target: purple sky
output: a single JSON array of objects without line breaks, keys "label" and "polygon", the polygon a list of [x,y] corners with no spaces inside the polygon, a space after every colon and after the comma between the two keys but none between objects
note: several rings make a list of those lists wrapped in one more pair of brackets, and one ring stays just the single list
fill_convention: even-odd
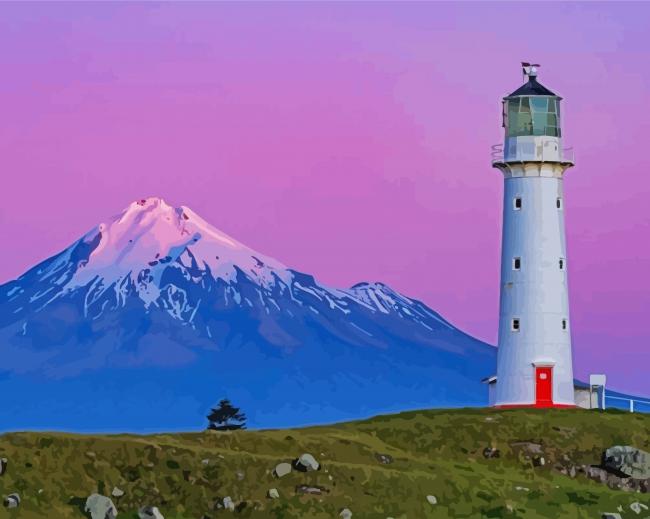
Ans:
[{"label": "purple sky", "polygon": [[359,281],[381,280],[412,297],[421,299],[467,332],[494,344],[497,329],[502,176],[490,167],[490,145],[501,141],[500,98],[521,84],[519,60],[541,62],[540,81],[563,96],[565,146],[575,146],[577,164],[565,181],[572,321],[576,375],[605,371],[613,388],[648,394],[650,279],[650,166],[648,136],[650,132],[650,3],[479,3],[307,4],[116,3],[0,4],[0,193],[1,283],[15,277],[37,262],[65,247],[94,225],[142,196],[161,196],[174,205],[187,205],[214,225],[248,245],[330,285],[347,286]]}]

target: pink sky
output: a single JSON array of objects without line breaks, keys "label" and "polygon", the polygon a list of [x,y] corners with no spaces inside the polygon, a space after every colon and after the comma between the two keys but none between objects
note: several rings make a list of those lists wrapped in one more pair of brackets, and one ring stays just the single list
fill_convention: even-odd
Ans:
[{"label": "pink sky", "polygon": [[497,330],[502,176],[490,167],[490,145],[501,141],[500,98],[521,85],[520,60],[541,62],[540,81],[564,97],[564,144],[575,148],[577,164],[565,181],[572,321],[576,375],[606,371],[611,388],[648,395],[650,280],[650,160],[647,152],[650,129],[650,3],[482,3],[303,4],[122,3],[0,4],[0,176],[1,180],[0,237],[6,249],[0,263],[0,283],[15,277],[37,262],[69,245],[95,224],[122,210],[134,199],[156,195],[175,205],[187,205],[214,225],[252,247],[335,287],[380,279],[409,296],[423,300],[465,331],[494,344]]}]

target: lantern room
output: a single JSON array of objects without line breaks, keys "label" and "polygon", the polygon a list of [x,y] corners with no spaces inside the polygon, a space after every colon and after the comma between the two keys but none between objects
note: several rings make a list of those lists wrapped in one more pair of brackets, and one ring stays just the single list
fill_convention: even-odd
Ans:
[{"label": "lantern room", "polygon": [[519,161],[566,162],[562,154],[561,138],[560,97],[537,81],[537,69],[531,66],[527,72],[528,81],[519,88],[503,99],[503,125],[505,129],[504,158],[506,162]]}]

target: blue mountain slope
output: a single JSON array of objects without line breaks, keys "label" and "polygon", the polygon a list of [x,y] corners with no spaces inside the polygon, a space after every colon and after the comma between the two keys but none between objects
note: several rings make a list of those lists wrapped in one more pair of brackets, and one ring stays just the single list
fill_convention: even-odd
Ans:
[{"label": "blue mountain slope", "polygon": [[141,431],[193,429],[204,426],[207,409],[224,396],[246,411],[250,427],[277,427],[329,422],[418,407],[484,405],[488,397],[480,379],[494,372],[496,349],[461,332],[421,302],[407,298],[381,283],[362,283],[343,291],[322,286],[311,276],[291,270],[251,250],[214,229],[187,208],[171,208],[158,198],[134,202],[124,213],[99,226],[63,252],[26,272],[23,276],[0,287],[0,350],[3,360],[0,373],[0,430],[61,429],[80,431]]}]

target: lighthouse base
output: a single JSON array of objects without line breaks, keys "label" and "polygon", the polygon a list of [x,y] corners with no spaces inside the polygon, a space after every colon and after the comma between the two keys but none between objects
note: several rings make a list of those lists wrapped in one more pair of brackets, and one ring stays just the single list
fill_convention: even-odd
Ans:
[{"label": "lighthouse base", "polygon": [[533,403],[529,404],[504,404],[492,406],[497,409],[507,409],[530,408],[549,408],[570,409],[578,407],[574,404],[538,403]]}]

